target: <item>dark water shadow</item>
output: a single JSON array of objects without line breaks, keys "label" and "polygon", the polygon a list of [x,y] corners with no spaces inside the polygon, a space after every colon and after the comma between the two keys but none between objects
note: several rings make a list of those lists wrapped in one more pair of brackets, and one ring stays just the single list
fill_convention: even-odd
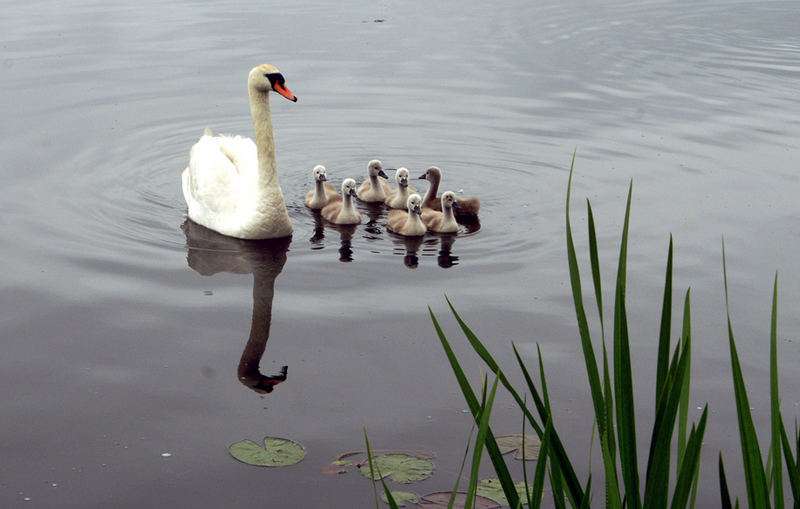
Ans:
[{"label": "dark water shadow", "polygon": [[291,242],[291,237],[257,241],[237,239],[221,235],[187,219],[181,227],[186,237],[187,261],[190,267],[203,276],[209,276],[223,272],[238,274],[253,274],[253,305],[250,335],[243,351],[237,370],[237,377],[242,384],[258,393],[263,394],[272,392],[275,386],[286,380],[288,367],[284,365],[277,375],[263,375],[259,368],[269,337],[275,280],[282,270],[287,258],[286,254]]}]

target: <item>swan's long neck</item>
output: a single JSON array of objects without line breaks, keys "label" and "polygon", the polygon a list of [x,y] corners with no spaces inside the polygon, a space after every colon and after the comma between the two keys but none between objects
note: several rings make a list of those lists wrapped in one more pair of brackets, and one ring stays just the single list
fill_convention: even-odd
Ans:
[{"label": "swan's long neck", "polygon": [[249,90],[250,106],[254,127],[255,141],[257,149],[258,165],[258,185],[262,188],[269,186],[278,185],[278,180],[274,147],[273,127],[271,117],[271,111],[268,92],[262,92],[251,87]]},{"label": "swan's long neck", "polygon": [[340,210],[340,215],[351,215],[355,213],[355,208],[353,202],[352,197],[349,192],[343,192],[343,202],[341,212]]},{"label": "swan's long neck", "polygon": [[423,223],[420,215],[416,213],[409,210],[408,215],[406,222],[406,228],[408,231],[413,230],[419,231],[420,230],[425,231],[427,228]]},{"label": "swan's long neck", "polygon": [[326,200],[327,197],[324,182],[319,180],[316,180],[315,192],[314,197],[315,200]]},{"label": "swan's long neck", "polygon": [[456,222],[452,206],[443,206],[443,224],[448,225],[452,224]]},{"label": "swan's long neck", "polygon": [[435,200],[438,191],[440,180],[438,176],[434,175],[424,199],[423,202],[424,204],[430,200]]}]

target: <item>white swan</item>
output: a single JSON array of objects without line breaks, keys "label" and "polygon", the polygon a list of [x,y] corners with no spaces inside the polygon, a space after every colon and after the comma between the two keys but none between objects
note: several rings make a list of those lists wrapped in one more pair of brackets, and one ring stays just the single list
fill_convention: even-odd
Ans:
[{"label": "white swan", "polygon": [[359,224],[361,221],[361,217],[353,202],[353,198],[356,194],[356,182],[351,178],[346,178],[342,184],[342,199],[330,203],[321,210],[321,215],[327,220],[335,224]]},{"label": "white swan", "polygon": [[382,163],[378,160],[371,160],[368,164],[368,180],[364,181],[359,187],[357,191],[357,195],[359,199],[365,202],[379,202],[383,203],[387,194],[391,189],[389,185],[385,181],[378,178],[389,179],[383,170]]},{"label": "white swan", "polygon": [[315,184],[315,188],[307,193],[305,200],[305,205],[312,209],[321,209],[326,205],[333,201],[337,201],[343,198],[337,194],[335,187],[327,181],[326,168],[321,165],[316,165],[313,170],[313,175]]},{"label": "white swan", "polygon": [[246,239],[280,238],[291,235],[292,228],[278,180],[275,158],[273,131],[268,92],[274,91],[292,101],[298,100],[286,86],[284,78],[274,66],[265,64],[251,69],[248,80],[250,106],[255,135],[255,143],[248,138],[223,136],[212,136],[209,128],[191,150],[189,164],[182,174],[183,193],[188,207],[188,217],[197,223],[225,235]]},{"label": "white swan", "polygon": [[421,236],[426,233],[427,228],[420,218],[422,198],[416,193],[409,196],[407,200],[407,212],[399,209],[394,209],[389,212],[387,220],[387,229],[395,233],[405,236]]},{"label": "white swan", "polygon": [[430,208],[422,208],[421,221],[432,231],[442,233],[452,233],[457,232],[459,227],[454,214],[454,208],[459,209],[459,204],[456,199],[455,193],[448,191],[442,194],[441,201],[442,213]]},{"label": "white swan", "polygon": [[396,189],[392,189],[387,195],[384,203],[389,207],[395,209],[405,209],[407,205],[407,199],[409,195],[417,192],[408,185],[409,173],[407,169],[403,167],[396,169],[395,178],[398,186]]}]

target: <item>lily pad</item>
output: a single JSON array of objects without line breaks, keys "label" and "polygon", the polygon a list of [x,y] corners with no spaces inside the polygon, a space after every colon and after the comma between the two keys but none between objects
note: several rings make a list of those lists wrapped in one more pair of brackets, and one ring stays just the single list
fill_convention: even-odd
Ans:
[{"label": "lily pad", "polygon": [[[503,491],[502,487],[498,478],[480,480],[476,493],[484,497],[489,498],[502,505],[506,506],[510,505]],[[526,490],[524,482],[520,482],[514,485],[518,495],[524,500],[526,500]],[[532,486],[529,484],[527,489],[532,490]]]},{"label": "lily pad", "polygon": [[[448,504],[452,492],[436,492],[421,497],[418,507],[425,509],[444,509],[448,508]],[[500,509],[501,506],[494,500],[479,495],[474,498],[473,508],[478,509]],[[453,509],[463,509],[465,505],[467,494],[462,492],[457,492],[454,501]]]},{"label": "lily pad", "polygon": [[[404,507],[406,502],[413,504],[417,504],[419,501],[419,496],[414,493],[409,492],[397,491],[392,491],[391,494],[398,507]],[[384,502],[388,503],[388,499],[385,493],[381,493],[381,498]]]},{"label": "lily pad", "polygon": [[[504,435],[496,437],[497,444],[500,450],[501,454],[505,454],[515,451],[514,459],[519,460],[523,459],[522,449],[523,445],[523,440],[521,434]],[[524,458],[526,461],[538,459],[541,443],[538,437],[534,435],[530,435],[526,434],[524,441]]]},{"label": "lily pad", "polygon": [[264,447],[250,440],[243,440],[232,444],[229,448],[230,454],[236,459],[244,463],[256,466],[266,466],[271,467],[295,465],[305,457],[306,452],[302,445],[288,439],[273,437],[264,437]]},{"label": "lily pad", "polygon": [[[374,471],[373,480],[378,480],[382,477],[390,477],[394,482],[406,484],[416,481],[424,480],[431,476],[435,468],[434,463],[427,459],[418,458],[405,454],[387,454],[373,457],[372,462]],[[360,471],[365,477],[370,478],[370,467],[369,462],[366,462],[359,466]]]}]

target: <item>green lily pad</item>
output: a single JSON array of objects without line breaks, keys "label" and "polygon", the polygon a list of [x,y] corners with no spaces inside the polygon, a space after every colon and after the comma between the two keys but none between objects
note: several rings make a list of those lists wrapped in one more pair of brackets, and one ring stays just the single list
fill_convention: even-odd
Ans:
[{"label": "green lily pad", "polygon": [[[523,445],[523,440],[521,434],[504,435],[496,437],[496,441],[501,453],[506,454],[515,451],[514,459],[519,460],[523,459],[522,449]],[[534,435],[530,435],[526,434],[524,441],[524,458],[526,461],[538,459],[541,443],[538,437]]]},{"label": "green lily pad", "polygon": [[[418,507],[425,509],[447,509],[449,500],[452,492],[436,492],[421,497]],[[500,509],[501,506],[494,500],[479,495],[476,496],[472,507],[476,509]],[[464,492],[457,492],[454,501],[453,509],[464,509],[467,496]]]},{"label": "green lily pad", "polygon": [[[506,506],[510,505],[503,491],[502,487],[498,478],[480,480],[476,493],[484,497],[489,498],[502,505]],[[526,500],[526,490],[524,482],[520,482],[514,485],[518,495],[524,500]],[[527,489],[532,490],[532,486],[529,484]]]},{"label": "green lily pad", "polygon": [[349,466],[353,463],[347,460],[338,460],[331,462],[332,465],[339,466]]},{"label": "green lily pad", "polygon": [[243,440],[232,444],[229,448],[230,454],[236,459],[244,463],[256,466],[267,466],[272,467],[293,465],[305,458],[306,452],[302,445],[288,439],[273,437],[265,437],[263,447],[253,441],[247,440]]},{"label": "green lily pad", "polygon": [[[378,480],[382,477],[390,477],[394,482],[406,484],[416,481],[423,480],[431,476],[435,468],[434,464],[430,460],[418,458],[405,454],[387,454],[373,457],[372,462],[374,471],[373,480]],[[369,462],[366,462],[359,466],[360,471],[365,477],[370,478],[370,467]]]},{"label": "green lily pad", "polygon": [[[392,491],[391,494],[398,507],[404,507],[406,502],[413,504],[417,504],[419,501],[419,496],[415,494],[410,492],[396,491]],[[381,498],[384,502],[388,503],[388,499],[385,493],[381,493]]]}]

